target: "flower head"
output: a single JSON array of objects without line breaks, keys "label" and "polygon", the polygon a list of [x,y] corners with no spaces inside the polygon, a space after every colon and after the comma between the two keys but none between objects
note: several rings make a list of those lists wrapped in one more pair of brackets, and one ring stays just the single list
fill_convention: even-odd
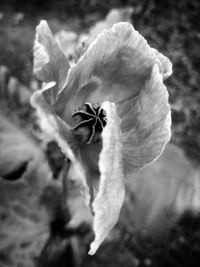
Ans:
[{"label": "flower head", "polygon": [[[78,173],[87,205],[91,202],[94,215],[93,227],[95,235],[95,239],[91,245],[90,254],[94,254],[97,249],[109,232],[117,222],[124,199],[125,193],[125,177],[155,160],[162,152],[170,137],[171,117],[167,91],[163,82],[172,72],[172,66],[169,60],[157,51],[149,46],[144,38],[128,23],[117,23],[110,30],[106,30],[99,34],[74,66],[71,68],[66,57],[56,42],[46,22],[42,20],[37,29],[34,51],[34,72],[39,79],[46,83],[42,90],[35,92],[32,98],[32,105],[36,108],[41,119],[41,126],[51,137],[55,139]],[[93,186],[96,180],[100,181],[96,197],[93,200]]]}]

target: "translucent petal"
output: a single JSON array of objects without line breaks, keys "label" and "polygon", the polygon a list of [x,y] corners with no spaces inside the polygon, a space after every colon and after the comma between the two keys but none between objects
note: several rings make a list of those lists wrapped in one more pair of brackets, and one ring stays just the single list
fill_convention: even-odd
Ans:
[{"label": "translucent petal", "polygon": [[78,37],[77,33],[73,32],[74,31],[69,31],[61,30],[55,34],[55,39],[58,43],[62,49],[66,56],[73,55],[74,52],[77,45],[77,41]]},{"label": "translucent petal", "polygon": [[123,8],[115,8],[111,10],[110,11],[107,15],[104,20],[99,21],[90,28],[88,34],[86,34],[84,33],[79,36],[79,46],[83,44],[84,44],[84,53],[88,48],[92,41],[93,42],[97,35],[102,33],[105,30],[109,29],[116,23],[123,22],[127,22],[131,23],[132,19],[131,18],[133,12],[133,8],[131,7],[127,7]]},{"label": "translucent petal", "polygon": [[131,16],[133,12],[133,8],[127,7],[123,8],[113,9],[107,14],[106,19],[98,22],[92,27],[91,28],[89,33],[91,38],[100,34],[103,30],[111,28],[113,25],[114,24],[119,22],[123,22],[128,21],[126,22],[131,22]]},{"label": "translucent petal", "polygon": [[[125,163],[125,171],[128,173],[135,171],[140,168],[150,163],[158,157],[162,152],[166,144],[169,140],[171,135],[171,116],[170,107],[168,103],[168,93],[163,83],[162,76],[159,72],[158,66],[154,65],[150,78],[146,83],[144,87],[141,91],[137,98],[137,105],[134,105],[132,111],[136,110],[137,111],[136,115],[132,112],[135,127],[131,130],[127,131],[123,133],[123,151]],[[132,120],[130,115],[130,125],[132,124]],[[131,110],[131,106],[129,102],[129,106]],[[125,102],[124,105],[128,105]]]},{"label": "translucent petal", "polygon": [[34,46],[34,72],[39,80],[44,81],[42,82],[56,81],[58,88],[53,88],[58,90],[56,90],[55,94],[62,89],[66,79],[68,71],[70,67],[67,59],[60,47],[55,40],[52,34],[46,21],[42,20],[36,29],[36,36]]},{"label": "translucent petal", "polygon": [[[106,101],[117,102],[130,97],[137,96],[148,79],[152,68],[155,63],[159,66],[159,71],[164,79],[172,73],[172,66],[169,60],[147,44],[146,40],[128,23],[118,23],[113,26],[111,30],[106,30],[95,39],[91,44],[88,49],[79,60],[77,64],[70,70],[65,89],[60,94],[57,102],[65,100],[75,106],[78,101],[80,101],[80,96],[83,95],[82,89],[83,90],[88,102],[102,102]],[[86,86],[92,79],[96,79],[96,85],[91,93],[91,88],[88,94]]]},{"label": "translucent petal", "polygon": [[56,84],[51,82],[46,84],[43,89],[36,92],[32,95],[31,102],[32,106],[36,108],[38,115],[40,119],[40,124],[43,131],[47,133],[50,137],[56,141],[60,147],[62,151],[71,162],[71,164],[78,175],[79,178],[82,185],[81,189],[82,189],[85,199],[86,204],[89,205],[90,200],[89,191],[87,184],[84,170],[77,157],[79,152],[77,145],[71,130],[71,127],[58,117],[45,99],[44,94]]},{"label": "translucent petal", "polygon": [[93,207],[95,215],[94,218],[94,223],[93,227],[95,235],[95,239],[92,243],[90,249],[89,254],[93,255],[116,223],[120,214],[120,210],[124,200],[125,192],[123,170],[122,145],[122,138],[120,128],[120,120],[118,116],[115,104],[108,102],[104,102],[102,106],[106,112],[107,118],[107,124],[102,133],[103,148],[100,154],[99,165],[99,169],[101,174],[100,181],[99,190],[95,199],[93,203]]},{"label": "translucent petal", "polygon": [[160,73],[164,76],[163,77],[164,80],[168,78],[172,73],[172,65],[168,58],[164,56],[159,52],[155,49],[151,48],[152,51],[155,52],[155,56],[156,55],[158,59],[156,63],[157,63],[160,69]]},{"label": "translucent petal", "polygon": [[46,64],[50,61],[49,57],[44,47],[41,43],[38,42],[38,38],[36,38],[34,44],[34,72],[40,79],[44,81],[45,79],[46,78],[42,76],[42,70]]},{"label": "translucent petal", "polygon": [[55,109],[58,115],[62,117],[63,119],[69,123],[73,123],[73,120],[71,116],[77,108],[81,107],[83,104],[84,103],[88,102],[88,99],[91,94],[98,88],[98,80],[94,78],[95,79],[91,79],[87,84],[81,86],[82,90],[80,91],[79,96],[74,100],[76,101],[68,101],[68,100],[73,98],[74,95],[76,95],[76,87],[73,92],[71,91],[63,90],[64,94],[62,94],[62,93],[58,95],[58,99],[55,106]]}]

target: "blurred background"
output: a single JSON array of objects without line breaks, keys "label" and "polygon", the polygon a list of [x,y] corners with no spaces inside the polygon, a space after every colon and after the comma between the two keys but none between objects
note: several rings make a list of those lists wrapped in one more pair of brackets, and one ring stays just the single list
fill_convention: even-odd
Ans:
[{"label": "blurred background", "polygon": [[[50,267],[143,266],[199,266],[200,258],[200,104],[200,80],[200,29],[199,24],[200,4],[198,0],[163,1],[153,0],[113,0],[109,1],[91,0],[66,0],[54,1],[34,0],[24,1],[10,0],[4,1],[0,0],[0,7],[0,267],[8,266],[25,267]],[[72,64],[76,61],[76,48],[87,38],[95,35],[119,21],[129,21],[146,38],[149,44],[168,57],[173,64],[173,75],[166,81],[172,113],[172,137],[163,154],[156,162],[135,174],[127,181],[127,196],[118,224],[94,256],[88,256],[87,252],[93,236],[91,229],[91,219],[77,192],[76,184],[71,180],[64,184],[66,160],[60,150],[54,142],[45,139],[39,129],[35,112],[29,102],[31,94],[41,86],[32,74],[33,56],[32,51],[35,34],[35,28],[41,19],[47,20],[56,39]],[[73,220],[73,225],[67,226]]]}]

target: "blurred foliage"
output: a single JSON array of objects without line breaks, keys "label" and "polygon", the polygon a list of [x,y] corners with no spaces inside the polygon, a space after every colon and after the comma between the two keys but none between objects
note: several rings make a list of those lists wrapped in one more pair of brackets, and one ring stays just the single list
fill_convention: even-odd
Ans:
[{"label": "blurred foliage", "polygon": [[[81,1],[75,0],[57,0],[59,1],[52,0],[48,1],[42,0],[43,1],[37,0],[31,0],[27,2],[27,1],[23,0],[19,1],[15,0],[8,0],[4,5],[4,7],[11,6],[14,11],[22,11],[22,10],[27,12],[31,10],[36,13],[39,11],[40,12],[44,12],[48,9],[50,12],[54,12],[58,14],[74,16],[73,15],[79,16],[81,18],[88,14],[89,13],[95,12],[99,12],[103,14],[106,14],[111,8],[124,5],[126,1],[121,0],[112,0],[107,2],[103,1],[95,0],[79,0]],[[136,2],[137,1],[132,1],[132,3]]]},{"label": "blurred foliage", "polygon": [[86,257],[81,267],[91,266],[92,267],[99,267],[104,266],[108,267],[119,266],[156,267],[187,267],[189,266],[198,267],[200,258],[200,240],[199,236],[200,232],[199,227],[200,219],[200,215],[195,215],[189,211],[186,211],[176,224],[172,225],[169,229],[167,237],[159,242],[155,240],[152,236],[143,232],[131,234],[125,234],[123,238],[121,236],[113,242],[109,242],[100,248],[99,252],[94,257]]},{"label": "blurred foliage", "polygon": [[[6,65],[10,71],[5,76],[6,88],[11,88],[7,99],[10,103],[5,103],[2,97],[0,103],[5,115],[17,126],[26,129],[30,134],[32,130],[31,121],[34,121],[33,113],[27,99],[21,100],[16,92],[23,87],[26,92],[34,89],[34,82],[32,78],[32,49],[36,26],[41,18],[47,19],[54,33],[62,29],[79,32],[86,31],[97,21],[104,18],[111,8],[115,7],[130,6],[134,8],[132,19],[134,27],[143,34],[151,45],[170,58],[173,64],[173,75],[167,82],[172,112],[173,123],[172,128],[172,141],[183,148],[193,164],[198,166],[200,162],[200,95],[199,90],[200,78],[199,74],[200,70],[200,32],[199,23],[200,5],[199,0],[164,1],[154,0],[113,0],[109,1],[91,0],[64,0],[56,1],[32,0],[28,1],[9,0],[1,2],[0,19],[0,65]],[[40,267],[53,266],[81,266],[75,259],[83,259],[82,266],[170,266],[198,266],[200,251],[199,215],[188,213],[184,214],[176,224],[170,227],[168,237],[162,246],[147,236],[140,236],[135,237],[135,233],[128,233],[122,228],[120,234],[114,241],[108,242],[102,246],[97,254],[92,258],[86,255],[90,237],[90,230],[82,226],[74,230],[65,228],[66,221],[70,218],[64,218],[63,210],[61,206],[60,191],[50,186],[44,190],[41,200],[52,213],[50,225],[50,235],[39,257]],[[54,143],[49,143],[46,148],[46,152],[55,180],[61,176],[64,157]],[[29,198],[30,187],[26,187],[23,195],[16,204],[23,203],[20,209],[27,208],[31,210],[33,205],[31,201],[39,201],[34,198],[26,203],[26,197]],[[17,244],[17,248],[9,247],[11,255],[19,252],[19,259],[22,248]],[[6,257],[7,249],[0,253],[0,260],[6,264]],[[11,226],[1,217],[1,229]],[[9,205],[8,211],[13,209],[13,203],[10,198],[6,205]],[[27,215],[30,220],[29,212],[25,211],[23,215],[16,215],[20,218]],[[27,170],[23,166],[19,168],[20,174]],[[38,202],[32,212],[38,216],[37,212]],[[27,247],[28,254],[32,252],[30,242]],[[0,199],[7,198],[4,189]],[[13,199],[17,197],[13,189]],[[30,190],[34,194],[35,186]],[[1,203],[3,211],[6,208]],[[33,172],[31,179],[36,176]],[[45,211],[44,216],[49,219]],[[6,191],[9,186],[5,185]],[[38,210],[42,209],[40,204]]]}]

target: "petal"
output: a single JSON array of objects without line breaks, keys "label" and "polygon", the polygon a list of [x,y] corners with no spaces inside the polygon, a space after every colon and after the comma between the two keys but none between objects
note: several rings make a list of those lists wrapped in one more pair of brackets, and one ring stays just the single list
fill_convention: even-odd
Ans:
[{"label": "petal", "polygon": [[[171,135],[171,116],[170,107],[168,103],[168,93],[163,83],[162,75],[159,73],[159,69],[157,65],[154,65],[150,78],[146,83],[137,100],[139,102],[134,106],[133,111],[135,107],[138,112],[136,116],[132,112],[135,121],[134,122],[135,128],[131,129],[123,134],[123,151],[125,163],[125,170],[128,174],[150,163],[156,159],[162,152],[165,146],[170,139]],[[130,116],[130,124],[132,123]],[[130,109],[132,107],[129,105]]]},{"label": "petal", "polygon": [[103,30],[111,28],[115,23],[122,22],[131,22],[131,17],[133,12],[133,8],[129,7],[124,7],[126,8],[121,8],[115,9],[117,8],[112,9],[107,15],[105,19],[96,23],[95,25],[91,27],[90,32],[90,38],[92,38],[94,36],[96,36],[102,32]]},{"label": "petal", "polygon": [[98,87],[98,80],[94,78],[95,79],[91,79],[87,84],[81,86],[82,89],[80,93],[79,94],[78,98],[76,98],[76,101],[67,101],[70,99],[72,100],[73,96],[76,95],[76,89],[74,89],[73,93],[72,91],[68,91],[68,92],[64,90],[64,95],[60,94],[58,95],[58,99],[55,106],[56,113],[60,116],[66,121],[70,123],[73,123],[72,115],[76,109],[82,106],[84,102],[85,103],[87,102],[88,98]]},{"label": "petal", "polygon": [[122,117],[121,126],[121,130],[123,134],[124,134],[133,130],[137,128],[140,122],[140,118],[141,108],[139,96],[134,96],[136,97],[131,97],[122,101],[117,103],[118,112],[121,119]]},{"label": "petal", "polygon": [[55,94],[62,89],[66,79],[68,71],[70,66],[66,57],[57,43],[54,38],[52,34],[46,21],[42,20],[36,29],[36,36],[34,44],[34,72],[39,80],[46,82],[55,81],[59,87],[56,90]]},{"label": "petal", "polygon": [[[66,83],[66,87],[60,94],[58,98],[58,103],[64,99],[69,103],[74,103],[74,107],[77,105],[77,101],[80,102],[80,96],[83,95],[82,89],[83,90],[88,102],[103,102],[107,100],[113,102],[117,102],[130,97],[137,96],[149,77],[152,68],[155,63],[159,65],[159,71],[164,79],[171,74],[172,65],[168,59],[149,46],[144,38],[128,23],[118,23],[113,26],[111,30],[106,30],[95,39],[91,44],[88,49],[79,60],[77,64],[71,69]],[[92,79],[96,79],[96,85],[93,89],[93,92],[88,93],[84,86],[88,84]]]},{"label": "petal", "polygon": [[89,205],[90,200],[89,191],[86,180],[85,173],[84,169],[83,169],[81,164],[76,156],[79,153],[77,145],[71,130],[71,127],[58,117],[52,109],[51,107],[45,99],[44,94],[56,84],[54,83],[47,83],[42,89],[34,93],[31,99],[32,106],[36,108],[38,115],[40,119],[40,124],[42,129],[49,137],[53,139],[57,142],[61,149],[61,150],[71,162],[72,166],[78,175],[76,176],[79,177],[86,204]]},{"label": "petal", "polygon": [[99,165],[99,169],[101,173],[100,180],[99,190],[93,204],[94,213],[95,213],[94,219],[94,223],[93,227],[95,235],[95,239],[92,243],[90,249],[89,254],[92,255],[94,254],[109,232],[117,222],[124,199],[125,195],[124,179],[123,174],[122,142],[122,138],[120,128],[120,120],[118,116],[115,104],[108,102],[104,102],[102,106],[106,112],[107,118],[107,124],[102,133],[103,148],[100,154]]},{"label": "petal", "polygon": [[61,30],[55,34],[55,39],[60,46],[62,50],[65,54],[66,56],[73,55],[74,52],[77,45],[78,36],[77,33],[73,32],[74,31],[69,31]]},{"label": "petal", "polygon": [[163,76],[163,78],[164,80],[168,78],[172,73],[172,65],[168,58],[164,56],[155,49],[151,48],[152,51],[155,52],[156,57],[157,55],[158,60],[155,62],[158,64],[160,71],[160,72]]}]

